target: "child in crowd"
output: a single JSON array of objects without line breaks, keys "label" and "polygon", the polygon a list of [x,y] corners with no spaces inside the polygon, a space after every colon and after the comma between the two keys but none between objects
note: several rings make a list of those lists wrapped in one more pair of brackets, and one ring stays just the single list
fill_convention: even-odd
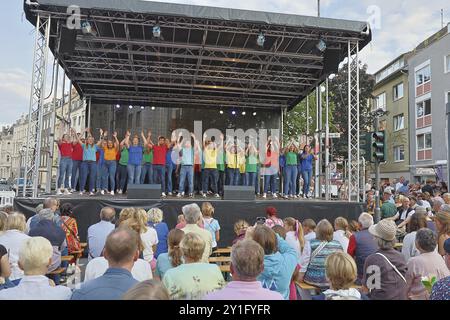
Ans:
[{"label": "child in crowd", "polygon": [[302,254],[303,250],[305,246],[305,242],[302,225],[299,221],[291,217],[289,217],[284,219],[284,223],[286,231],[287,231],[286,236],[286,240],[290,246],[296,250],[298,256],[298,260],[300,264],[300,258]]},{"label": "child in crowd", "polygon": [[179,214],[181,215],[178,215],[177,220],[177,224],[175,228],[177,229],[181,229],[185,227],[186,226],[186,222],[183,214]]},{"label": "child in crowd", "polygon": [[214,251],[217,247],[217,243],[220,239],[220,226],[218,221],[212,217],[214,212],[214,208],[210,202],[207,202],[203,203],[201,211],[202,211],[204,228],[210,232],[212,236],[212,248]]},{"label": "child in crowd", "polygon": [[244,239],[245,237],[246,231],[249,226],[249,224],[244,220],[238,220],[234,225],[234,231],[236,235],[236,238],[234,239],[232,243],[233,245],[237,242]]},{"label": "child in crowd", "polygon": [[314,220],[310,219],[305,219],[302,224],[303,228],[304,237],[305,241],[309,241],[314,239],[316,238],[315,227],[316,229],[316,224]]},{"label": "child in crowd", "polygon": [[284,226],[283,220],[277,217],[277,211],[275,207],[267,207],[266,210],[266,220],[265,225],[270,228],[272,228],[276,225]]},{"label": "child in crowd", "polygon": [[333,240],[338,241],[341,245],[345,253],[347,251],[349,243],[349,240],[352,234],[349,230],[349,225],[347,219],[346,219],[342,217],[339,217],[335,219],[334,224],[334,228],[335,230],[333,236]]},{"label": "child in crowd", "polygon": [[182,230],[177,229],[173,229],[169,232],[167,241],[168,243],[168,253],[161,253],[158,257],[156,264],[155,277],[159,277],[159,279],[162,279],[166,271],[172,268],[174,268],[182,264],[183,262],[182,256],[182,252],[180,247],[180,243],[183,238],[184,234]]}]

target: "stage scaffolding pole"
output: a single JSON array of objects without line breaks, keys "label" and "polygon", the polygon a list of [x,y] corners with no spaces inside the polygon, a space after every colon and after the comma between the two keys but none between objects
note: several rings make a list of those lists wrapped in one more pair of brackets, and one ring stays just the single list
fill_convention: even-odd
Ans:
[{"label": "stage scaffolding pole", "polygon": [[[55,127],[56,117],[57,94],[59,73],[58,59],[56,56],[55,61],[54,85],[53,100],[51,104],[50,123],[48,130],[48,152],[46,173],[47,171],[46,180],[46,184],[45,191],[47,194],[51,193],[52,177],[54,154]],[[57,185],[58,181],[56,181],[56,188],[57,190],[60,186]],[[56,176],[57,180],[59,175],[59,169]],[[59,162],[59,156],[58,159]]]},{"label": "stage scaffolding pole", "polygon": [[321,138],[320,123],[321,119],[320,115],[321,111],[321,98],[320,85],[316,89],[316,124],[315,145],[314,152],[317,153],[317,160],[315,160],[315,179],[314,188],[315,198],[319,198],[321,190],[320,189],[320,171],[321,157],[320,152]]},{"label": "stage scaffolding pole", "polygon": [[328,200],[330,199],[329,193],[330,185],[330,179],[329,160],[329,156],[330,156],[329,152],[330,148],[329,133],[329,79],[327,76],[326,83],[326,99],[325,120],[325,199]]},{"label": "stage scaffolding pole", "polygon": [[[284,113],[285,109],[283,108],[281,108],[281,132],[280,136],[281,140],[279,144],[280,148],[278,151],[280,154],[282,149],[284,146],[284,142],[283,144],[284,138]],[[283,174],[284,176],[284,169],[281,173],[280,171],[280,180],[279,178],[280,184],[280,189],[278,190],[282,191],[279,193],[283,194],[283,183],[284,179]]]}]

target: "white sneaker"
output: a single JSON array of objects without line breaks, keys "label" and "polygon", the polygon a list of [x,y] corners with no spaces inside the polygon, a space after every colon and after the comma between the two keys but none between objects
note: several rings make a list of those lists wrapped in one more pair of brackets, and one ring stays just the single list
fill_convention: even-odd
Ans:
[{"label": "white sneaker", "polygon": [[114,191],[111,191],[110,193],[113,197],[114,195]]},{"label": "white sneaker", "polygon": [[267,194],[265,192],[262,197],[265,199],[267,198]]},{"label": "white sneaker", "polygon": [[65,189],[64,194],[67,195],[71,195],[72,193],[68,190],[70,189]]},{"label": "white sneaker", "polygon": [[101,195],[104,195],[105,194],[104,190],[102,190],[100,191]]},{"label": "white sneaker", "polygon": [[220,198],[220,195],[216,193],[215,196],[216,198]]},{"label": "white sneaker", "polygon": [[162,197],[166,197],[166,195],[163,191],[161,195]]},{"label": "white sneaker", "polygon": [[63,193],[62,194],[61,189],[58,189],[56,194],[58,195],[62,195]]},{"label": "white sneaker", "polygon": [[178,193],[177,196],[177,198],[180,198],[184,196],[184,194],[180,193]]},{"label": "white sneaker", "polygon": [[117,193],[120,194],[122,194],[122,190],[120,188]]},{"label": "white sneaker", "polygon": [[90,196],[94,196],[96,194],[94,192],[90,192]]},{"label": "white sneaker", "polygon": [[[285,199],[289,199],[289,196],[288,195],[284,195],[283,199],[284,198]],[[274,197],[275,199],[275,194]]]},{"label": "white sneaker", "polygon": [[168,196],[172,196],[173,195],[172,192],[168,192]]},{"label": "white sneaker", "polygon": [[276,198],[278,198],[277,194],[275,192],[273,195],[274,200]]},{"label": "white sneaker", "polygon": [[204,193],[202,194],[203,198],[207,198],[207,195]]},{"label": "white sneaker", "polygon": [[82,191],[78,194],[83,195],[83,191]]},{"label": "white sneaker", "polygon": [[190,194],[189,195],[190,198],[194,198],[194,194],[192,193]]}]

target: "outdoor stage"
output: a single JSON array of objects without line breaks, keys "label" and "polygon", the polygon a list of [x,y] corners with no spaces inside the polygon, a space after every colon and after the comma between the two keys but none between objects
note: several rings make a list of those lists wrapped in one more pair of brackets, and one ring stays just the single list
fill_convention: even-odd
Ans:
[{"label": "outdoor stage", "polygon": [[[71,202],[74,206],[74,213],[78,223],[79,235],[82,241],[86,241],[88,227],[98,222],[100,209],[105,206],[111,206],[117,210],[117,217],[121,209],[128,207],[139,207],[147,210],[153,207],[161,208],[164,213],[164,220],[168,225],[170,229],[175,227],[178,215],[182,213],[181,209],[184,205],[195,202],[201,206],[203,202],[207,201],[211,202],[215,209],[214,217],[219,221],[221,228],[219,247],[230,246],[234,237],[233,224],[240,219],[244,219],[251,224],[255,223],[257,217],[265,216],[265,207],[274,206],[278,211],[280,218],[294,217],[302,221],[307,218],[312,218],[317,222],[326,217],[332,224],[336,217],[343,216],[349,220],[358,218],[359,214],[365,210],[365,205],[361,203],[337,201],[303,200],[293,200],[273,199],[248,201],[226,200],[216,200],[212,198],[180,199],[174,198],[145,200],[130,200],[123,196],[83,196],[73,195],[60,197],[62,203]],[[35,207],[42,202],[44,198],[16,198],[14,202],[15,209],[29,217],[34,214]]]}]

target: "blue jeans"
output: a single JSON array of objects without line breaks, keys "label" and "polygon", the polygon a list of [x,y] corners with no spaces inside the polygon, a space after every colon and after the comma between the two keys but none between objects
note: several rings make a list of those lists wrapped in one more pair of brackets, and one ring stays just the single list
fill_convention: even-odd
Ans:
[{"label": "blue jeans", "polygon": [[166,174],[167,178],[166,191],[171,193],[173,189],[172,186],[172,178],[173,168],[175,168],[171,165],[167,165],[166,163]]},{"label": "blue jeans", "polygon": [[127,164],[128,182],[128,186],[132,184],[140,184],[140,179],[142,166],[140,165]]},{"label": "blue jeans", "polygon": [[304,181],[303,188],[303,195],[306,196],[308,195],[310,187],[310,182],[312,175],[312,169],[308,170],[303,170],[302,172],[302,176]]},{"label": "blue jeans", "polygon": [[106,190],[107,188],[107,171],[105,167],[104,160],[101,165],[99,163],[97,166],[97,176],[96,185],[97,191],[102,190]]},{"label": "blue jeans", "polygon": [[218,191],[220,195],[223,195],[223,187],[225,183],[226,180],[225,175],[225,171],[218,171]]},{"label": "blue jeans", "polygon": [[270,189],[273,195],[274,194],[276,193],[276,184],[277,174],[273,174],[271,175],[264,175],[264,193],[267,193],[270,185]]},{"label": "blue jeans", "polygon": [[128,166],[119,164],[118,167],[118,176],[119,190],[120,190],[124,191],[127,180],[127,167]]},{"label": "blue jeans", "polygon": [[239,169],[235,168],[228,168],[227,171],[228,181],[228,185],[238,185],[239,183],[240,174]]},{"label": "blue jeans", "polygon": [[180,174],[179,191],[180,193],[184,192],[185,188],[185,182],[187,178],[188,188],[188,192],[189,194],[193,194],[194,182],[194,170],[192,165],[182,165],[180,169]]},{"label": "blue jeans", "polygon": [[60,159],[59,168],[59,172],[58,183],[57,188],[60,188],[62,185],[64,180],[64,188],[68,189],[69,187],[69,181],[72,170],[72,159],[68,157],[61,157]]},{"label": "blue jeans", "polygon": [[[254,186],[256,187],[256,183],[257,173],[255,172],[248,172],[246,173],[245,174],[245,185],[248,186]],[[256,188],[255,190],[256,193]]]},{"label": "blue jeans", "polygon": [[144,165],[142,167],[141,180],[141,184],[144,184],[147,177],[148,177],[148,184],[152,184],[153,182],[153,170],[152,163],[144,163]]},{"label": "blue jeans", "polygon": [[[72,160],[72,166],[71,185],[72,189],[76,190],[77,184],[81,183],[80,182],[81,172],[81,167],[82,161],[78,160]],[[81,189],[80,187],[80,191],[82,191]]]},{"label": "blue jeans", "polygon": [[[114,160],[107,160],[109,161],[105,161],[104,166],[106,173],[106,177],[109,177],[109,182],[111,190],[112,191],[116,190],[115,189],[115,178],[117,166],[117,162]],[[106,180],[105,187],[107,187],[103,190],[107,190],[108,186],[107,179]]]},{"label": "blue jeans", "polygon": [[96,177],[97,179],[97,163],[94,161],[83,161],[81,165],[81,178],[80,191],[84,191],[85,190],[88,174],[89,176],[89,192],[94,192]]},{"label": "blue jeans", "polygon": [[287,195],[295,195],[296,193],[296,186],[297,170],[297,166],[295,165],[288,165],[285,167],[284,174],[284,194]]},{"label": "blue jeans", "polygon": [[218,179],[218,170],[216,169],[203,169],[202,174],[202,189],[203,193],[207,193],[210,180],[211,182],[211,188],[214,194],[218,193],[217,185]]},{"label": "blue jeans", "polygon": [[159,182],[161,185],[161,192],[165,192],[166,187],[165,180],[165,170],[166,166],[164,165],[155,165],[154,163],[153,168],[153,182],[158,184]]}]

